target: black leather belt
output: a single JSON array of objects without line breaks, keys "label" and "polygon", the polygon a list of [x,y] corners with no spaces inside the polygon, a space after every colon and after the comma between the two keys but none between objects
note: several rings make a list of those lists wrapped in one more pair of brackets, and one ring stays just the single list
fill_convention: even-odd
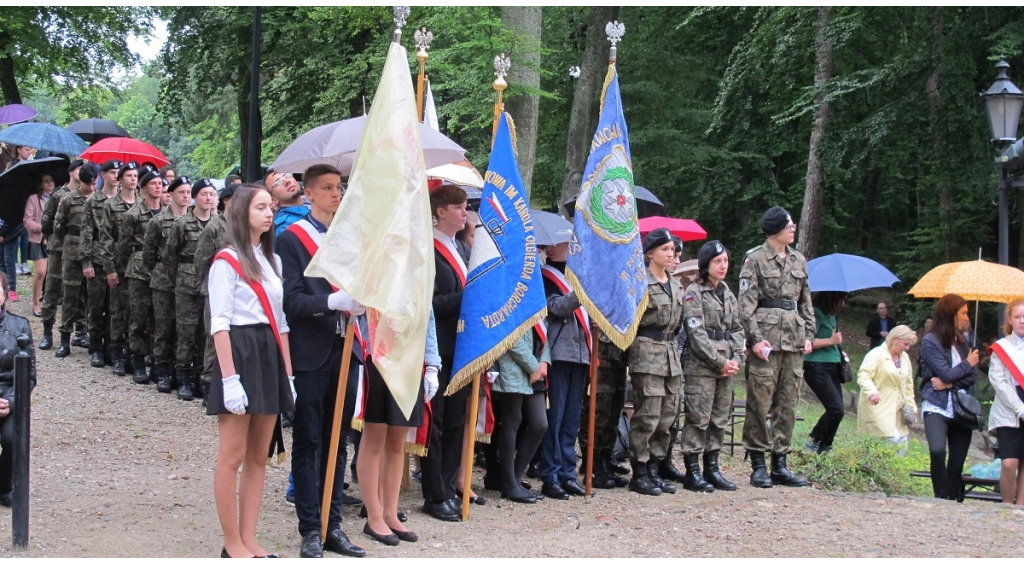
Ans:
[{"label": "black leather belt", "polygon": [[759,300],[758,304],[758,308],[775,308],[789,310],[797,310],[797,302],[793,300]]},{"label": "black leather belt", "polygon": [[132,245],[132,251],[135,252],[143,251],[144,247],[143,245],[139,245],[135,244],[136,245]]},{"label": "black leather belt", "polygon": [[188,257],[184,258],[180,258],[178,262],[180,263],[178,264],[193,264],[194,258],[195,257]]},{"label": "black leather belt", "polygon": [[676,338],[676,332],[672,331],[663,331],[646,328],[639,328],[636,335],[659,341],[674,341]]},{"label": "black leather belt", "polygon": [[76,226],[68,226],[66,232],[67,235],[76,236],[80,236],[80,228]]},{"label": "black leather belt", "polygon": [[707,335],[711,340],[726,341],[730,340],[730,335],[729,331],[725,331],[710,329],[706,329]]}]

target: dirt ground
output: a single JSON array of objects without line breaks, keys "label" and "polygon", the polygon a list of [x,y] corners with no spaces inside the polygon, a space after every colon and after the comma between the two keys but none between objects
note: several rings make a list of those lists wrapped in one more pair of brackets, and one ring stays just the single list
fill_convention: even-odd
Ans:
[{"label": "dirt ground", "polygon": [[[804,557],[994,557],[1020,554],[1024,548],[1024,511],[999,504],[969,500],[961,506],[949,501],[824,492],[813,488],[760,490],[749,487],[742,458],[723,458],[726,471],[741,487],[738,492],[705,494],[685,492],[650,499],[624,490],[599,490],[594,498],[521,505],[501,501],[496,493],[483,491],[480,473],[475,478],[476,491],[488,500],[486,507],[475,506],[467,523],[442,523],[422,514],[418,483],[402,496],[400,507],[410,513],[409,528],[419,534],[421,541],[388,548],[364,536],[356,508],[345,508],[343,529],[373,557],[761,557],[765,556]],[[30,542],[27,553],[11,550],[10,509],[0,509],[0,555],[43,557],[214,557],[220,553],[221,537],[212,501],[212,475],[217,443],[214,417],[206,417],[199,401],[187,403],[112,374],[109,369],[91,369],[85,349],[76,348],[68,359],[55,359],[52,351],[39,351],[39,384],[33,396]],[[288,466],[269,467],[259,530],[262,546],[283,556],[297,556],[300,542],[294,508],[284,502]],[[30,309],[25,297],[9,309],[24,316]],[[33,319],[36,340],[42,327]],[[349,493],[362,497],[357,483]]]}]

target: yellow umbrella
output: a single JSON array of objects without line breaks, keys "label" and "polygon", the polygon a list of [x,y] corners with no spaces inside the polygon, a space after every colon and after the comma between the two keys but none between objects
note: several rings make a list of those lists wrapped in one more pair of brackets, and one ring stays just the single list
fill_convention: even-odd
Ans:
[{"label": "yellow umbrella", "polygon": [[944,264],[934,268],[918,281],[908,293],[917,298],[939,298],[946,294],[955,293],[970,301],[985,301],[1005,303],[1024,296],[1024,271],[1012,267],[977,260]]}]

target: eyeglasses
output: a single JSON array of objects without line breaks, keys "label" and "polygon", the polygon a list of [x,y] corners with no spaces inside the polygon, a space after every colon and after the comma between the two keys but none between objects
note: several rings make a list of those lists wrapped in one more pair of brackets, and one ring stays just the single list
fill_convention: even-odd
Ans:
[{"label": "eyeglasses", "polygon": [[272,188],[275,188],[281,184],[285,181],[294,178],[294,175],[291,173],[285,173],[282,177],[278,179],[272,184]]},{"label": "eyeglasses", "polygon": [[795,225],[797,224],[789,223],[785,228],[785,230],[790,231],[795,231],[797,226]]}]

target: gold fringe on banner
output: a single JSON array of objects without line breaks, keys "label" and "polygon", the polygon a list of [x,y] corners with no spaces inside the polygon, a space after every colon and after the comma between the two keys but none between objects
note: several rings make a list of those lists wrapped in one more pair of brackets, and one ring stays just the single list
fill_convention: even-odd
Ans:
[{"label": "gold fringe on banner", "polygon": [[646,293],[637,307],[637,314],[625,334],[621,334],[618,329],[611,325],[604,316],[600,314],[600,310],[589,297],[572,271],[567,268],[565,274],[566,278],[577,295],[584,309],[589,313],[591,318],[605,334],[613,344],[623,351],[629,348],[635,338],[642,315],[647,308],[649,295]]},{"label": "gold fringe on banner", "polygon": [[511,332],[496,345],[479,357],[470,362],[457,373],[452,376],[449,385],[444,392],[446,396],[451,396],[465,386],[471,383],[474,376],[485,371],[502,355],[512,347],[522,336],[525,332],[547,317],[547,310],[546,305],[542,310],[532,316]]},{"label": "gold fringe on banner", "polygon": [[405,442],[404,451],[406,454],[410,454],[419,456],[424,457],[428,455],[428,447],[421,445],[415,443]]},{"label": "gold fringe on banner", "polygon": [[354,416],[351,422],[351,426],[352,430],[363,432],[364,423],[363,419],[358,418]]},{"label": "gold fringe on banner", "polygon": [[603,85],[599,108],[603,110],[605,101],[605,95],[615,73],[615,64],[609,64],[608,71]]},{"label": "gold fringe on banner", "polygon": [[504,113],[506,120],[510,136],[511,144],[513,152],[515,158],[518,159],[517,136],[514,122],[510,114]]},{"label": "gold fringe on banner", "polygon": [[488,433],[476,433],[476,442],[486,444],[490,444],[491,442],[492,435]]}]

